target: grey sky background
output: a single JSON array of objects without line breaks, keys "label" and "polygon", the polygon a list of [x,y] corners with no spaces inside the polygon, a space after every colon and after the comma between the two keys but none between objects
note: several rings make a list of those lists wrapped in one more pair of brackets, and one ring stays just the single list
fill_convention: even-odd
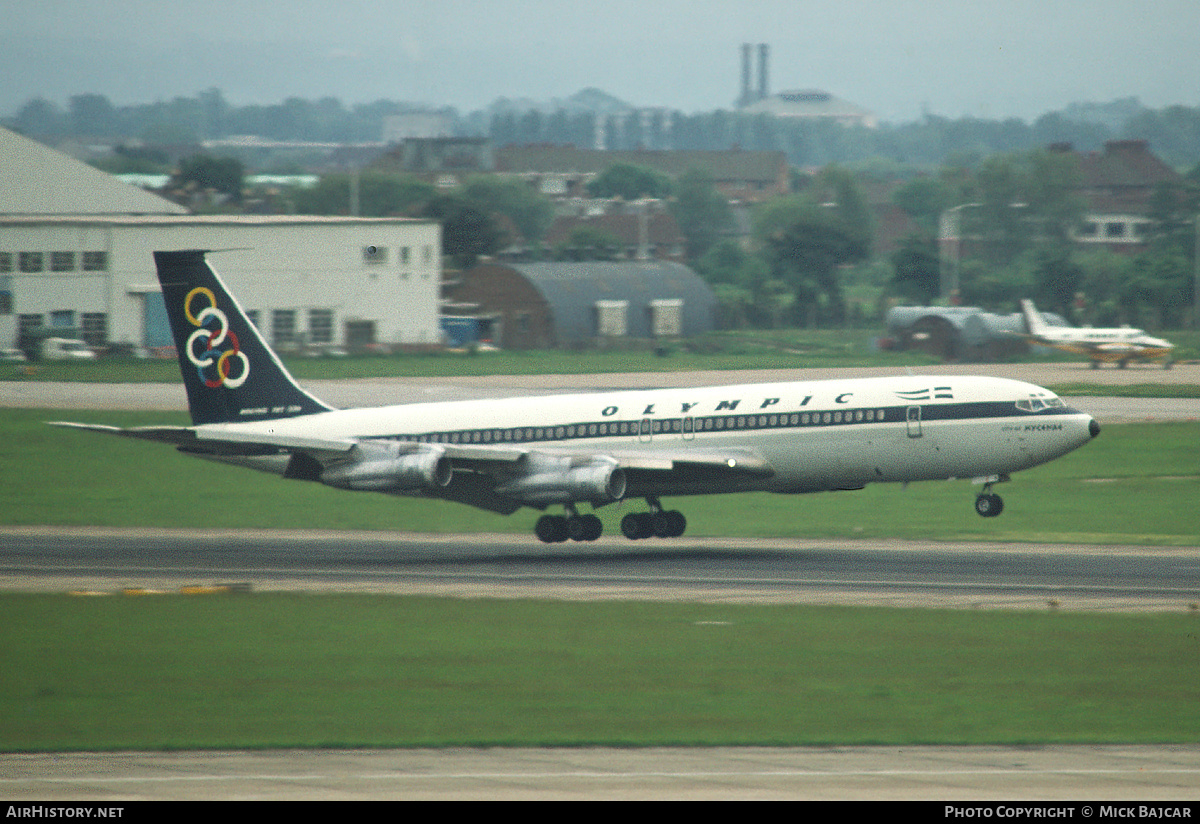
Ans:
[{"label": "grey sky background", "polygon": [[464,113],[487,105],[498,97],[562,98],[591,85],[638,106],[663,106],[688,112],[731,108],[740,91],[741,42],[770,44],[770,89],[821,88],[896,122],[918,119],[924,111],[948,117],[1033,118],[1071,103],[1138,96],[1147,106],[1200,105],[1200,0],[844,0],[834,3],[805,0],[590,0],[337,0],[0,0],[0,114],[12,114],[27,100],[40,96],[65,106],[71,94],[101,93],[117,105],[153,102],[217,87],[233,105],[333,96],[348,104],[384,99],[454,106]]}]

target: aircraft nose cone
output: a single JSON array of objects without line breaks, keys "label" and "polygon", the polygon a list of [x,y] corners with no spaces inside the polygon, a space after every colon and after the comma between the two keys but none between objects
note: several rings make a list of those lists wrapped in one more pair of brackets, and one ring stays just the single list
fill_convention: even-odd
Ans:
[{"label": "aircraft nose cone", "polygon": [[1091,437],[1094,438],[1100,433],[1100,426],[1098,422],[1094,419],[1092,419],[1089,424],[1089,432]]}]

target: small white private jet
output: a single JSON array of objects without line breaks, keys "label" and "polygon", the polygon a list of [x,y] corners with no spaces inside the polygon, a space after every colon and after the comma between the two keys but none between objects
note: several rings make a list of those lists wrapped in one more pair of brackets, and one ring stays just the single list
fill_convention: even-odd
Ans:
[{"label": "small white private jet", "polygon": [[1117,328],[1105,328],[1053,326],[1046,323],[1032,301],[1025,299],[1020,302],[1027,328],[1026,339],[1032,343],[1087,356],[1093,369],[1099,368],[1101,362],[1116,362],[1120,368],[1125,368],[1130,361],[1146,361],[1164,358],[1163,368],[1171,368],[1170,356],[1175,346],[1165,340],[1150,336],[1143,330],[1126,326]]},{"label": "small white private jet", "polygon": [[451,500],[502,514],[561,506],[566,514],[545,514],[536,522],[535,535],[544,542],[593,541],[603,533],[599,517],[578,510],[643,498],[648,511],[625,514],[619,528],[630,539],[679,537],[687,527],[684,514],[661,506],[661,497],[757,491],[792,493],[861,489],[869,483],[968,478],[984,485],[974,504],[980,516],[997,516],[1004,506],[991,487],[1014,473],[1055,459],[1094,439],[1100,429],[1093,417],[1068,407],[1054,393],[1029,383],[985,377],[892,377],[427,403],[336,411],[299,387],[209,265],[204,250],[154,252],[189,403],[192,426],[129,428],[73,423],[55,424],[169,443],[184,453],[344,489]]}]

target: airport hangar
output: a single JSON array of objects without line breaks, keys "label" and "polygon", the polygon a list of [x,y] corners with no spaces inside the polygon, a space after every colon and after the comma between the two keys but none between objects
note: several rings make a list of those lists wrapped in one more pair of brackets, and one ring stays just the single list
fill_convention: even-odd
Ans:
[{"label": "airport hangar", "polygon": [[0,294],[0,339],[9,347],[16,340],[63,329],[62,337],[82,337],[90,346],[164,347],[173,345],[153,261],[153,250],[214,249],[209,257],[268,340],[278,349],[440,345],[439,317],[441,258],[440,224],[424,219],[146,215],[136,216],[0,216]]},{"label": "airport hangar", "polygon": [[5,129],[0,129],[0,288],[0,349],[46,336],[81,337],[94,347],[152,347],[172,345],[151,252],[184,248],[214,250],[210,258],[268,339],[281,349],[391,345],[435,345],[440,343],[441,227],[436,221],[415,219],[287,216],[197,216],[175,203],[122,181],[60,152]]}]

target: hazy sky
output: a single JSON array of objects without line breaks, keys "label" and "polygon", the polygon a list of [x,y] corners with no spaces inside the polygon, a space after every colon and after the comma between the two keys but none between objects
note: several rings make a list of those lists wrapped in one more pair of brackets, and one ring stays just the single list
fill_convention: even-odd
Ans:
[{"label": "hazy sky", "polygon": [[740,92],[741,42],[770,44],[770,91],[819,87],[895,121],[914,120],[925,110],[948,117],[1031,118],[1074,102],[1137,96],[1148,106],[1200,105],[1200,1],[1185,0],[736,0],[335,0],[0,0],[0,113],[8,114],[38,95],[65,106],[71,94],[98,92],[119,105],[188,96],[215,86],[235,105],[335,96],[347,104],[387,99],[453,106],[464,112],[483,107],[499,96],[554,99],[593,85],[638,106],[665,106],[689,112],[731,107]]}]

